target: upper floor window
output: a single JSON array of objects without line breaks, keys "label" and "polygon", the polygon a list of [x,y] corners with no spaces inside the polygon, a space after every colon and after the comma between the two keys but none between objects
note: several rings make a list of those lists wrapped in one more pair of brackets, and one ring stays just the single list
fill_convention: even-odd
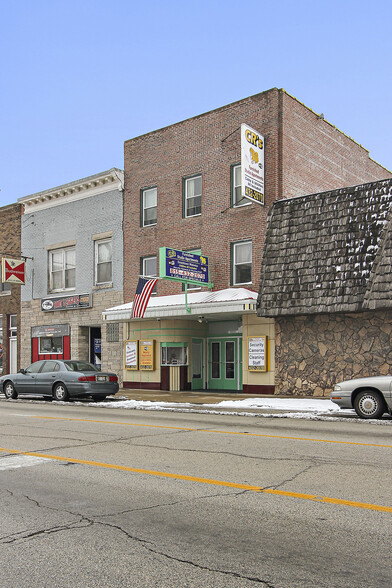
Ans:
[{"label": "upper floor window", "polygon": [[[147,257],[141,258],[141,273],[143,277],[157,277],[157,258],[158,257],[154,256]],[[157,294],[157,284],[155,284],[152,294]]]},{"label": "upper floor window", "polygon": [[184,217],[189,217],[199,215],[201,214],[202,190],[202,179],[201,175],[200,175],[184,179]]},{"label": "upper floor window", "polygon": [[241,173],[241,165],[235,165],[231,167],[231,203],[233,207],[237,207],[251,204],[251,200],[247,198],[242,196]]},{"label": "upper floor window", "polygon": [[62,249],[58,249],[49,251],[49,287],[51,291],[57,291],[73,289],[75,288],[75,274],[76,270],[75,259],[75,248],[73,247]]},{"label": "upper floor window", "polygon": [[141,195],[141,223],[142,227],[157,224],[157,187],[142,190]]},{"label": "upper floor window", "polygon": [[109,239],[97,240],[95,242],[95,282],[98,286],[98,284],[110,283],[112,280],[112,241],[109,237]]},{"label": "upper floor window", "polygon": [[248,284],[252,283],[252,240],[233,243],[232,246],[232,285]]},{"label": "upper floor window", "polygon": [[11,290],[11,284],[6,282],[0,282],[0,295],[1,293],[10,292]]}]

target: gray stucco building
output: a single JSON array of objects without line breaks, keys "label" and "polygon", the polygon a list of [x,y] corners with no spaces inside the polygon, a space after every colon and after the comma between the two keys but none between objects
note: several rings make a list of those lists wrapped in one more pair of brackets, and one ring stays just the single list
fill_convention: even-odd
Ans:
[{"label": "gray stucco building", "polygon": [[108,330],[102,322],[102,311],[106,308],[123,302],[123,172],[116,168],[48,190],[18,199],[23,206],[21,237],[23,255],[27,256],[26,271],[26,282],[21,292],[21,366],[40,359],[71,358],[86,360],[119,373],[122,366],[122,338],[118,325],[111,325]]}]

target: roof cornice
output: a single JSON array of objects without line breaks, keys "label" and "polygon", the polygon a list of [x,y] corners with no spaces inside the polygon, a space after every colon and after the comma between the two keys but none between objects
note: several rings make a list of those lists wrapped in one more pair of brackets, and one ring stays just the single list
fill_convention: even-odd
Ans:
[{"label": "roof cornice", "polygon": [[25,213],[29,213],[72,202],[85,198],[94,196],[114,190],[123,191],[124,187],[124,172],[116,168],[111,168],[110,170],[97,174],[50,189],[27,196],[18,199],[18,203],[23,204]]}]

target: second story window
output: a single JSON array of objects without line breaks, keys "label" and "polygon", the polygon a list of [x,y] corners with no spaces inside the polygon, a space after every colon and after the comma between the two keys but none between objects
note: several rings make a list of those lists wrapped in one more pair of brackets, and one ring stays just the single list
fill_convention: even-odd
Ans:
[{"label": "second story window", "polygon": [[[148,257],[141,258],[141,273],[143,277],[157,277],[157,256],[152,256]],[[157,284],[155,284],[152,294],[157,294]]]},{"label": "second story window", "polygon": [[157,224],[157,187],[142,190],[141,195],[141,227]]},{"label": "second story window", "polygon": [[199,215],[201,214],[202,192],[202,179],[201,175],[200,175],[184,179],[184,217],[189,217]]},{"label": "second story window", "polygon": [[112,281],[112,239],[104,239],[95,241],[95,281],[96,285],[100,284],[109,283]]},{"label": "second story window", "polygon": [[71,246],[70,248],[60,249],[49,251],[49,289],[52,291],[58,291],[74,289],[75,287],[75,248]]},{"label": "second story window", "polygon": [[248,284],[252,283],[252,240],[232,243],[232,285]]}]

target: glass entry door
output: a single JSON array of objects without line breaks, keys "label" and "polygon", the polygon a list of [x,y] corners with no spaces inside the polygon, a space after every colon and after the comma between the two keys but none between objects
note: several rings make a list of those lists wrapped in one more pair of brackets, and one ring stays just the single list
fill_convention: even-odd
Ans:
[{"label": "glass entry door", "polygon": [[204,390],[203,373],[203,340],[193,340],[192,343],[192,390]]},{"label": "glass entry door", "polygon": [[241,349],[241,339],[237,338],[222,338],[209,340],[208,349],[208,365],[209,369],[208,378],[208,388],[219,390],[242,390],[242,374],[239,349]]}]

